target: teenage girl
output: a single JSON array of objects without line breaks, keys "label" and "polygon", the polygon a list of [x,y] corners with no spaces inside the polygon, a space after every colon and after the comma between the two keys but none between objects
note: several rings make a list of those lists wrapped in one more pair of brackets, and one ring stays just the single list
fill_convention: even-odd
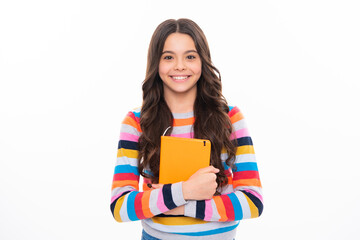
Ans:
[{"label": "teenage girl", "polygon": [[[189,19],[170,19],[161,23],[154,32],[149,46],[147,62],[146,76],[142,86],[143,94],[142,106],[129,112],[122,123],[111,195],[111,211],[116,221],[120,222],[141,220],[143,228],[142,239],[146,240],[163,239],[182,239],[231,240],[235,238],[237,226],[242,219],[258,217],[262,214],[263,207],[260,181],[252,141],[242,114],[238,107],[228,105],[221,91],[222,87],[220,73],[212,63],[206,37],[198,25]],[[158,184],[159,174],[160,137],[169,126],[168,135],[177,137],[207,139],[211,141],[211,166],[200,169],[186,181],[170,184]],[[143,177],[143,191],[139,190],[139,175]]]}]

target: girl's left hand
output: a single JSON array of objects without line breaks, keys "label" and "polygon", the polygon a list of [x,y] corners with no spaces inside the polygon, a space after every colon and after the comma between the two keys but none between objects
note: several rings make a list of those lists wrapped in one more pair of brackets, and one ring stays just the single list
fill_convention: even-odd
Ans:
[{"label": "girl's left hand", "polygon": [[[163,214],[168,215],[184,215],[184,205],[182,205],[180,206],[175,208],[163,213]],[[152,189],[157,189],[163,187],[164,184],[152,184],[151,190]]]}]

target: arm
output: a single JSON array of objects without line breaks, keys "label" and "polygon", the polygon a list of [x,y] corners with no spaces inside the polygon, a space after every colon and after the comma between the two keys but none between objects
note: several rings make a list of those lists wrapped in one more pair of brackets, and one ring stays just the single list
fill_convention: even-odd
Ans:
[{"label": "arm", "polygon": [[119,222],[132,221],[153,217],[154,216],[168,211],[186,203],[182,193],[182,182],[171,184],[166,184],[160,188],[141,192],[139,190],[139,178],[140,176],[138,172],[138,140],[141,130],[137,120],[136,112],[129,112],[123,121],[121,127],[119,144],[118,145],[117,159],[113,179],[111,197],[111,211],[115,220]]},{"label": "arm", "polygon": [[[233,168],[231,173],[230,169],[226,169],[225,172],[230,174],[228,184],[232,184],[233,191],[229,193],[218,196],[214,196],[210,199],[198,201],[190,200],[188,202],[184,207],[184,215],[187,216],[202,219],[206,221],[233,221],[242,219],[259,217],[261,215],[263,208],[261,188],[257,165],[255,158],[252,140],[248,133],[248,131],[243,117],[240,111],[236,106],[230,110],[229,114],[235,133],[237,140],[237,152],[235,162],[236,168]],[[227,155],[226,153],[222,153],[222,159],[226,159]]]}]

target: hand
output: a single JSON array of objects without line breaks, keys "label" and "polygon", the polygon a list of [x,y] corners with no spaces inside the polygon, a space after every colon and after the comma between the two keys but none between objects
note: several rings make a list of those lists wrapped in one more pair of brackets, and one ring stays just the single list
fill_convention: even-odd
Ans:
[{"label": "hand", "polygon": [[163,214],[168,215],[184,215],[184,205],[182,205],[180,206],[175,208],[163,213]]},{"label": "hand", "polygon": [[216,191],[217,185],[216,179],[216,175],[220,170],[212,166],[208,166],[200,169],[191,176],[187,181],[183,182],[183,195],[185,200],[200,200],[211,199]]},{"label": "hand", "polygon": [[153,189],[157,189],[162,188],[164,184],[151,184],[151,187],[149,188]]}]

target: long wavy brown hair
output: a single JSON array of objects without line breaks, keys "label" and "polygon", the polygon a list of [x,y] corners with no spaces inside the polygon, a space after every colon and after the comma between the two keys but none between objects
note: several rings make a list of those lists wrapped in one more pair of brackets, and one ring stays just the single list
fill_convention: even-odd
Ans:
[{"label": "long wavy brown hair", "polygon": [[[195,121],[193,126],[194,138],[207,139],[211,141],[211,153],[210,164],[221,170],[217,174],[217,180],[218,185],[217,194],[219,194],[219,189],[228,183],[221,160],[221,152],[224,147],[229,155],[226,161],[227,165],[233,167],[236,153],[236,140],[230,140],[230,136],[233,132],[231,121],[228,115],[229,109],[227,102],[222,94],[221,76],[217,68],[212,64],[209,47],[204,33],[196,23],[189,19],[182,18],[177,20],[171,19],[164,21],[157,27],[152,36],[148,50],[146,76],[142,84],[143,96],[143,101],[141,109],[140,124],[142,133],[139,139],[139,154],[138,158],[139,162],[138,166],[139,172],[143,177],[150,178],[153,183],[158,183],[159,177],[160,147],[160,138],[167,127],[173,125],[173,116],[164,98],[163,83],[158,73],[159,64],[165,42],[168,36],[173,33],[179,33],[188,34],[193,40],[202,63],[202,73],[197,83],[197,94],[194,106],[194,113]],[[152,174],[145,172],[145,168],[149,168]],[[166,135],[171,135],[172,128],[168,130]]]}]

